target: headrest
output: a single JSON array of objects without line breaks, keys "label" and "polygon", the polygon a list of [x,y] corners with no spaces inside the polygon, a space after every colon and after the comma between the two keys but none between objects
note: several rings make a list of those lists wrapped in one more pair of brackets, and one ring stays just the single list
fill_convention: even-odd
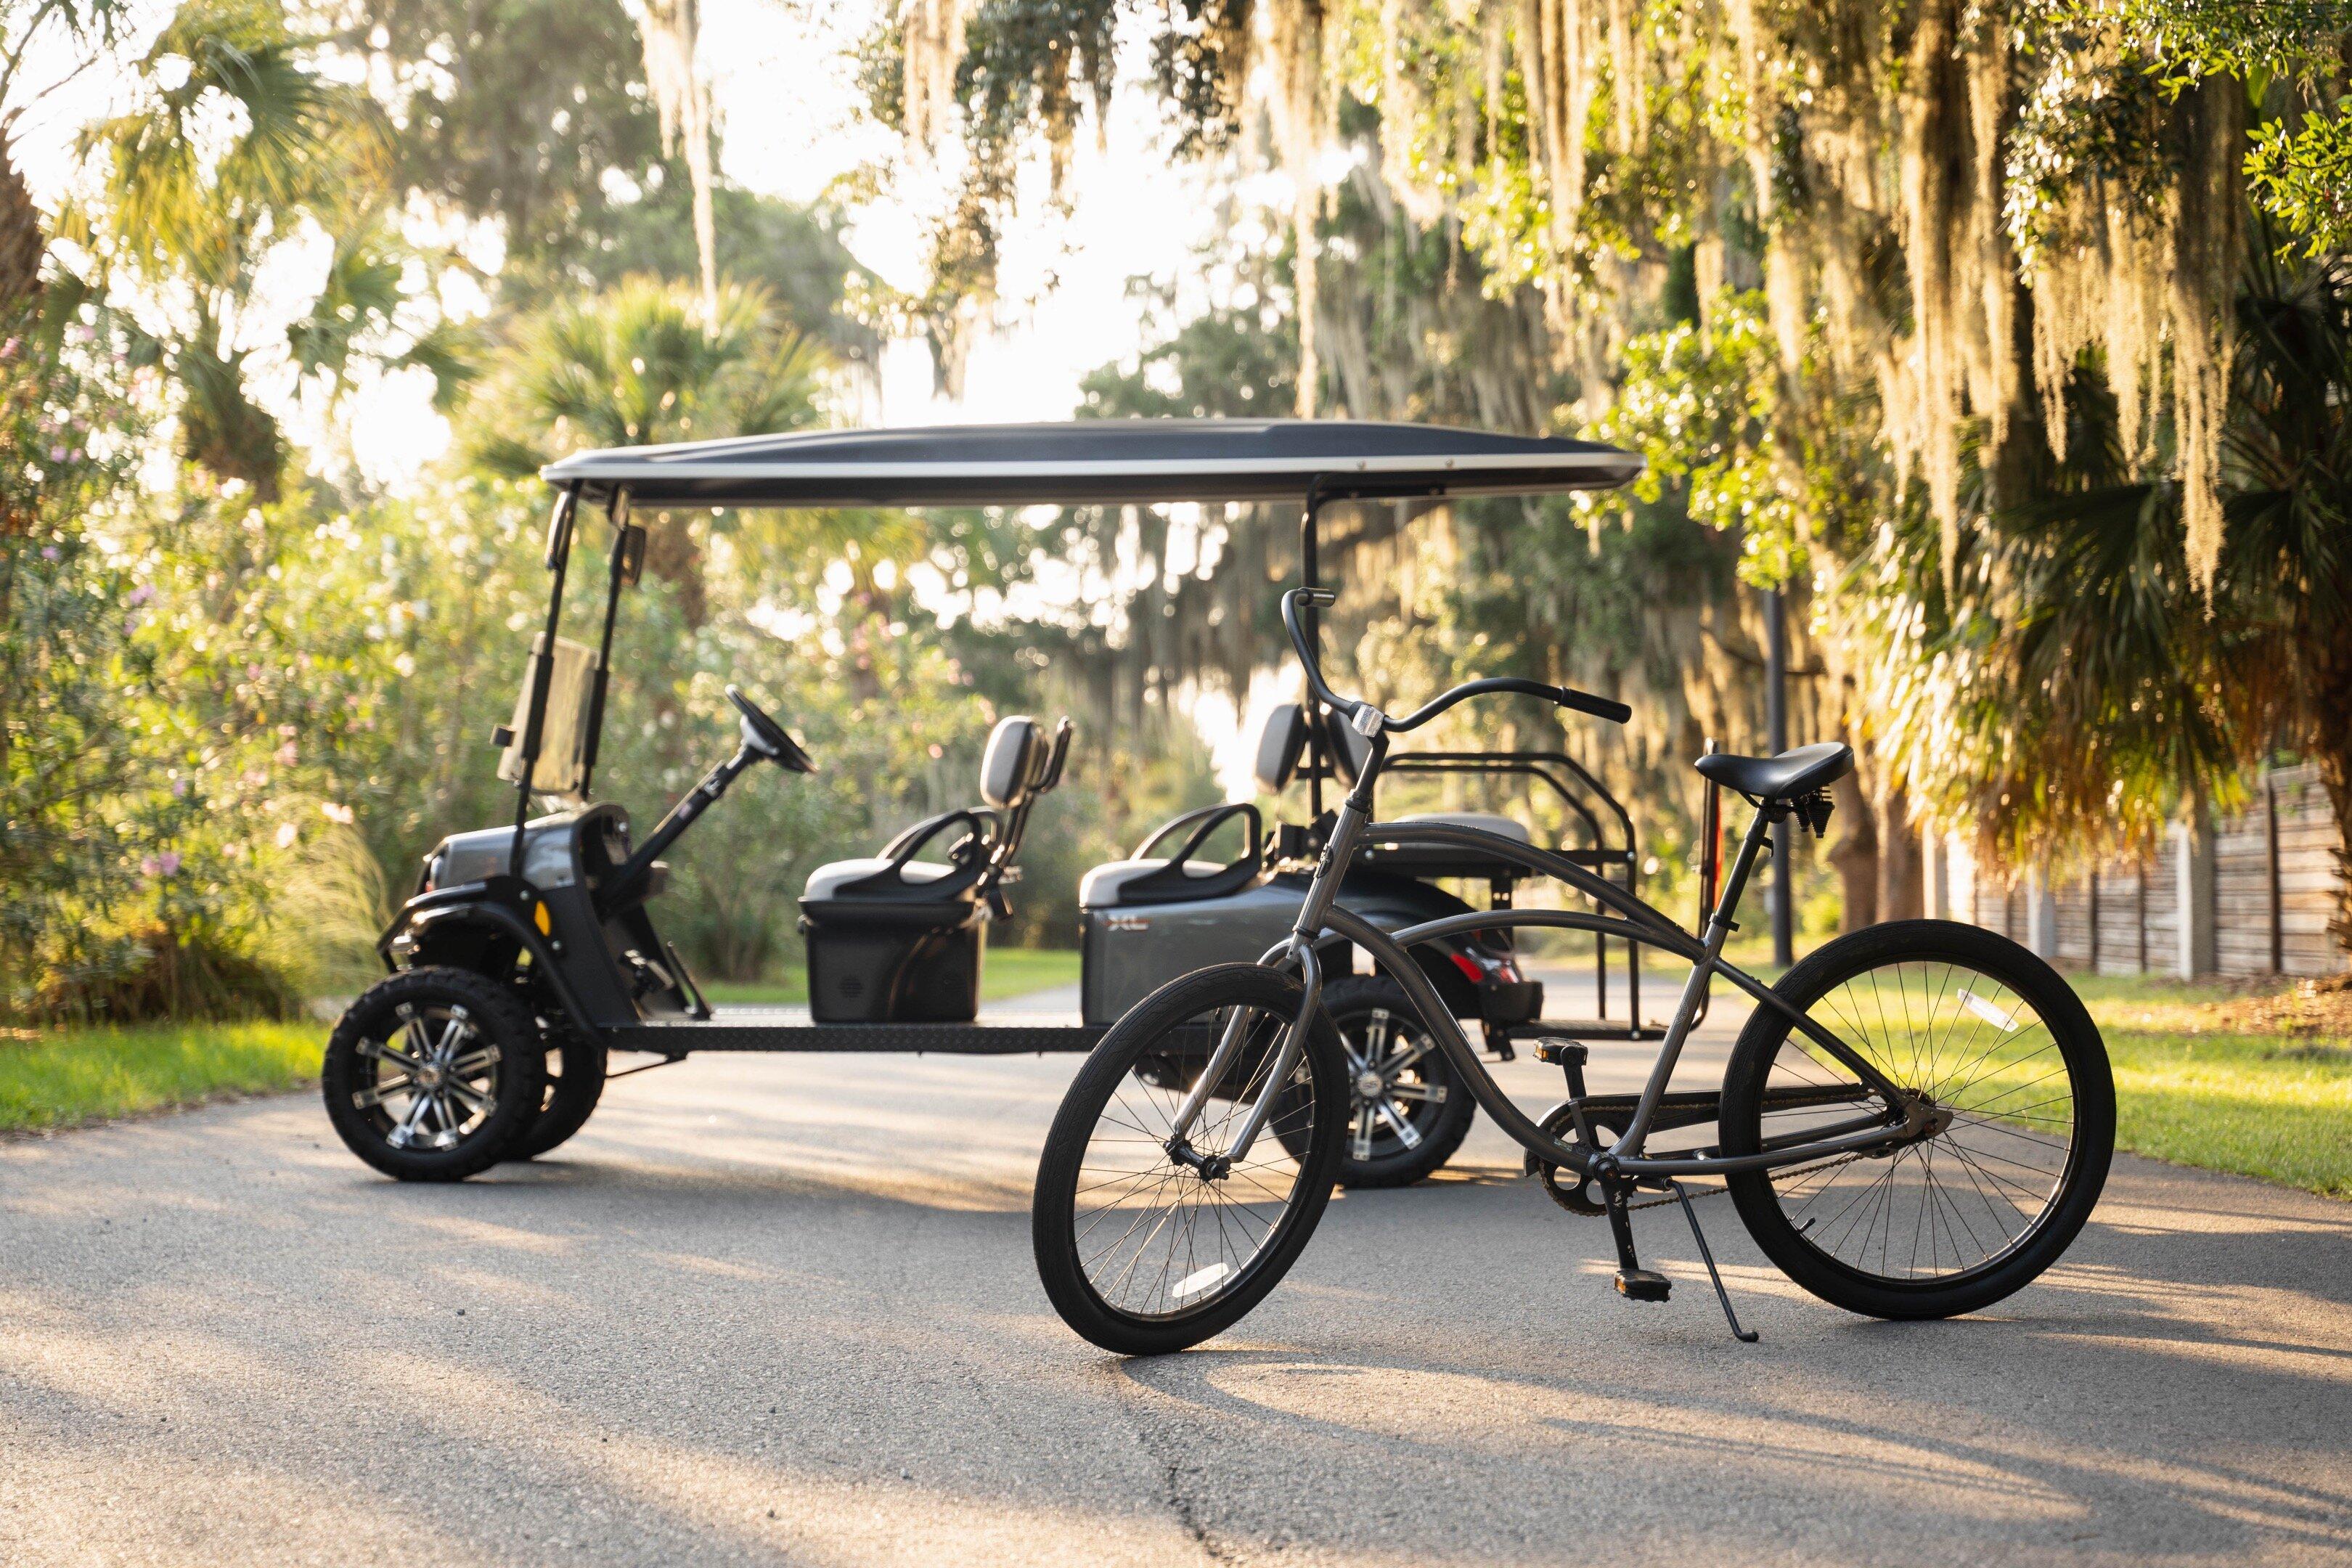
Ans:
[{"label": "headrest", "polygon": [[1343,783],[1352,785],[1358,778],[1362,766],[1370,755],[1370,742],[1336,711],[1326,711],[1323,728],[1331,767]]},{"label": "headrest", "polygon": [[1254,770],[1255,778],[1260,788],[1270,795],[1280,795],[1293,779],[1308,734],[1303,706],[1296,702],[1278,705],[1269,713],[1263,730]]},{"label": "headrest", "polygon": [[980,791],[985,805],[999,809],[1012,809],[1024,802],[1041,780],[1041,773],[1048,761],[1035,720],[1017,715],[1001,720],[992,732],[982,763]]}]

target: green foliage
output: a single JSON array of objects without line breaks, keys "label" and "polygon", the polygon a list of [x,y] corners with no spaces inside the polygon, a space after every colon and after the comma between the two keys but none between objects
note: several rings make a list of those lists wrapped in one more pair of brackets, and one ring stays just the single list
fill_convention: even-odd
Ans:
[{"label": "green foliage", "polygon": [[389,213],[393,125],[366,89],[338,79],[323,58],[322,41],[292,26],[283,7],[257,0],[190,0],[172,16],[131,75],[129,109],[84,128],[78,149],[97,168],[96,197],[67,205],[58,227],[92,263],[89,287],[121,291],[177,382],[180,455],[218,479],[244,484],[263,502],[276,500],[288,454],[275,416],[257,402],[248,384],[257,295],[270,262],[318,231],[337,237],[326,287],[289,332],[285,347],[299,372],[324,376],[340,391],[356,355],[427,366],[446,382],[463,374],[425,327],[404,319],[419,290],[403,285],[411,249],[394,235]]},{"label": "green foliage", "polygon": [[1790,447],[1777,347],[1759,294],[1721,296],[1703,324],[1681,323],[1632,340],[1623,355],[1623,378],[1607,412],[1585,430],[1587,437],[1640,453],[1647,466],[1628,491],[1578,497],[1579,509],[1591,515],[1624,511],[1628,498],[1654,506],[1670,498],[1692,521],[1742,541],[1742,575],[1764,586],[1781,586],[1804,570],[1802,454]]},{"label": "green foliage", "polygon": [[558,301],[528,321],[469,424],[483,436],[473,455],[493,471],[525,479],[553,458],[573,450],[778,431],[812,423],[824,354],[793,326],[778,321],[762,289],[730,284],[708,320],[690,289],[647,275],[627,278],[608,293]]},{"label": "green foliage", "polygon": [[2250,184],[2268,213],[2279,222],[2289,247],[2299,246],[2305,257],[2317,258],[2352,248],[2352,118],[2347,118],[2347,100],[2339,100],[2331,111],[2312,116],[2295,127],[2280,119],[2263,127],[2248,156],[2246,172]]},{"label": "green foliage", "polygon": [[[683,170],[664,158],[656,110],[639,79],[640,52],[635,26],[616,0],[338,0],[337,18],[392,80],[388,104],[403,126],[395,144],[397,181],[469,219],[496,222],[508,255],[500,284],[530,296],[619,276],[602,268],[602,257],[635,226],[628,194],[684,185]],[[645,265],[634,258],[620,271]]]}]

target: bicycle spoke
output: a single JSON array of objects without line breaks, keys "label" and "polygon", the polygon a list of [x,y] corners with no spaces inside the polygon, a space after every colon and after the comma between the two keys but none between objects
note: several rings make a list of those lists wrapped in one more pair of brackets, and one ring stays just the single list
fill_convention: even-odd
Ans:
[{"label": "bicycle spoke", "polygon": [[[1183,1143],[1203,1162],[1224,1158],[1260,1099],[1271,1091],[1283,1095],[1247,1154],[1212,1179],[1172,1158],[1178,1112],[1207,1059],[1193,1055],[1149,1059],[1118,1082],[1097,1110],[1070,1197],[1079,1268],[1103,1301],[1135,1317],[1156,1317],[1192,1311],[1234,1288],[1274,1237],[1297,1183],[1299,1170],[1285,1142],[1285,1134],[1312,1119],[1311,1091],[1290,1102],[1303,1074],[1283,1086],[1272,1086],[1273,1068],[1293,1020],[1262,1013],[1242,1018],[1244,1053],[1186,1131]],[[1218,1039],[1231,1014],[1220,1008],[1192,1021]]]},{"label": "bicycle spoke", "polygon": [[[1882,963],[1837,984],[1811,1004],[1811,1014],[1873,1068],[1948,1113],[1940,1132],[1831,1169],[1769,1178],[1783,1215],[1808,1246],[1863,1275],[1898,1283],[1940,1280],[1988,1268],[2025,1243],[2054,1204],[2072,1158],[2075,1134],[2073,1070],[2048,1023],[2012,988],[1965,964],[1940,959]],[[1793,1028],[1777,1049],[1766,1077],[1765,1137],[1797,1137],[1852,1113],[1850,1107],[1771,1107],[1775,1088],[1821,1088],[1854,1082],[1855,1076]]]}]

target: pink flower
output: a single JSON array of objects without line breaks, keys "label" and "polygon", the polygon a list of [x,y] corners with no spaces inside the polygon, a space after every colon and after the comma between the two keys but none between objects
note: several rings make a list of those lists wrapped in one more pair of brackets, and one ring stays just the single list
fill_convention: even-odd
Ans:
[{"label": "pink flower", "polygon": [[129,606],[134,608],[143,605],[153,598],[155,591],[152,585],[141,584],[133,589],[128,596],[126,602]]}]

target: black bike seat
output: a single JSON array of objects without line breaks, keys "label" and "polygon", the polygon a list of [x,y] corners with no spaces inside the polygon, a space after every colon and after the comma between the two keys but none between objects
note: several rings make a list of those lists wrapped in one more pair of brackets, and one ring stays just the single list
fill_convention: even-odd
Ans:
[{"label": "black bike seat", "polygon": [[1704,778],[1758,799],[1791,799],[1813,793],[1849,773],[1854,764],[1852,747],[1839,742],[1823,742],[1788,750],[1771,757],[1753,757],[1715,752],[1698,758],[1694,765]]}]

